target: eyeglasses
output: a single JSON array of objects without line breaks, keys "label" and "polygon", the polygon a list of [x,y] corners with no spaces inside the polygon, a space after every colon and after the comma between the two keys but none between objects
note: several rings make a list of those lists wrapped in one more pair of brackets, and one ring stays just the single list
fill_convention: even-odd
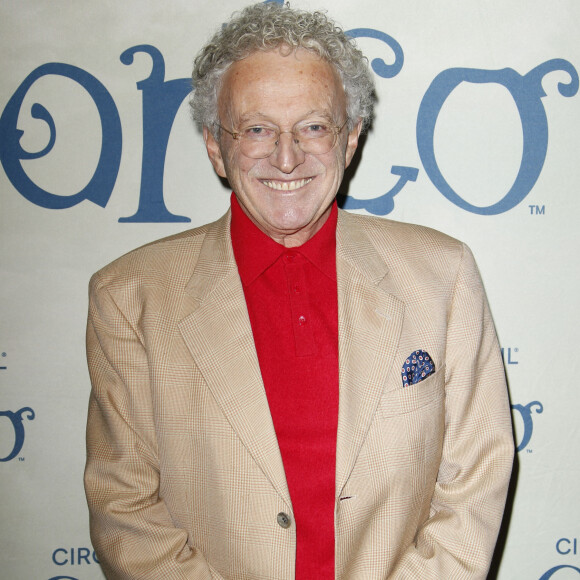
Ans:
[{"label": "eyeglasses", "polygon": [[238,141],[241,153],[248,157],[258,159],[269,157],[276,149],[279,143],[280,135],[284,133],[292,133],[294,143],[306,154],[320,155],[328,153],[335,147],[339,135],[348,122],[348,117],[341,126],[335,126],[323,121],[304,121],[299,123],[290,131],[280,131],[279,127],[272,125],[253,125],[241,128],[240,131],[230,131],[216,123],[219,128],[231,135],[234,140]]}]

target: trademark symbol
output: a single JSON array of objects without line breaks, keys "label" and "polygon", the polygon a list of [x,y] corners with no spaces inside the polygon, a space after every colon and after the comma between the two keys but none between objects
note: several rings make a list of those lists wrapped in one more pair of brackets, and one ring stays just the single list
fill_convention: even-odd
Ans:
[{"label": "trademark symbol", "polygon": [[525,451],[529,454],[533,453],[533,450],[532,449],[528,449]]},{"label": "trademark symbol", "polygon": [[530,215],[545,215],[545,205],[540,205],[542,206],[536,205],[529,205],[530,213]]},{"label": "trademark symbol", "polygon": [[515,347],[514,350],[514,352],[519,352],[519,348],[517,347]]},{"label": "trademark symbol", "polygon": [[20,457],[17,459],[21,462],[24,462],[25,461],[25,457]]}]

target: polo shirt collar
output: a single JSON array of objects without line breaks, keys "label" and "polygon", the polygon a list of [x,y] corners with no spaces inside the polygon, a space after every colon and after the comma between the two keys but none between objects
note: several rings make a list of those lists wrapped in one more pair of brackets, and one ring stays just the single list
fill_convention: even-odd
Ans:
[{"label": "polo shirt collar", "polygon": [[293,253],[299,253],[307,259],[323,273],[332,280],[336,280],[336,231],[338,211],[336,201],[333,202],[330,215],[320,230],[309,240],[302,245],[294,248],[286,248],[262,232],[249,218],[242,209],[233,192],[231,198],[231,236],[234,253],[240,277],[244,286],[248,286],[284,254]]}]

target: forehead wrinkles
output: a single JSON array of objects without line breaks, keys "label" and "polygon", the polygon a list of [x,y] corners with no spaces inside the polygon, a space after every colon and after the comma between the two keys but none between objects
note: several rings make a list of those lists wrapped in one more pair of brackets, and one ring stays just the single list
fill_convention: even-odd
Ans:
[{"label": "forehead wrinkles", "polygon": [[[247,58],[233,63],[224,74],[222,85],[219,95],[219,111],[221,120],[248,121],[259,118],[268,118],[271,110],[279,114],[289,113],[290,108],[295,112],[303,105],[302,115],[306,116],[313,111],[334,117],[346,110],[346,99],[340,77],[334,67],[317,55],[302,49],[284,56],[277,52],[254,53]],[[276,123],[280,119],[270,119]],[[293,124],[301,119],[293,119]]]}]

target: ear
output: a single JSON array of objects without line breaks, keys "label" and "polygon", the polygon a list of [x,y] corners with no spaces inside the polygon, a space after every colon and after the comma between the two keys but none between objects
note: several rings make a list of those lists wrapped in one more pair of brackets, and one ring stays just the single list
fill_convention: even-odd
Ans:
[{"label": "ear", "polygon": [[353,157],[358,145],[358,141],[362,128],[362,121],[360,118],[358,122],[349,133],[347,143],[345,157],[345,167],[348,167]]},{"label": "ear", "polygon": [[220,146],[216,139],[208,128],[204,126],[203,129],[203,136],[208,156],[218,176],[226,179],[226,175],[224,163]]}]

